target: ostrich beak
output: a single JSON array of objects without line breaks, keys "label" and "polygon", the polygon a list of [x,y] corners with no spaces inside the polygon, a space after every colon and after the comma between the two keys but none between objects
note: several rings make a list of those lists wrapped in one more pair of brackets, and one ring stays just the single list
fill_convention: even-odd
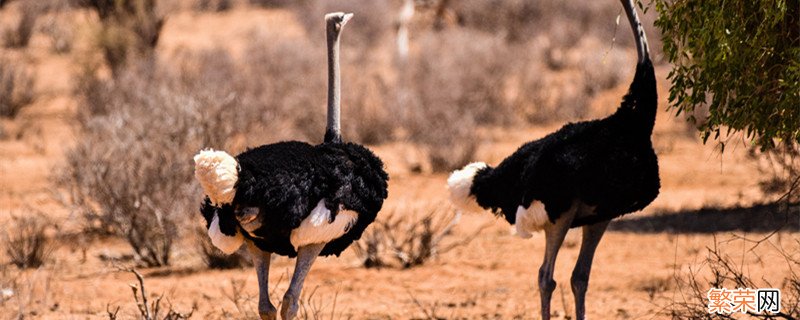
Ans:
[{"label": "ostrich beak", "polygon": [[352,13],[347,13],[345,14],[344,14],[341,22],[341,26],[343,26],[355,15]]}]

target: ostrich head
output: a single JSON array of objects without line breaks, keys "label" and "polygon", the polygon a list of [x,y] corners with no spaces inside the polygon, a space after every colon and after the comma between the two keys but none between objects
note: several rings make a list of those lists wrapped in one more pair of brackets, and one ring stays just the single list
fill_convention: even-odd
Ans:
[{"label": "ostrich head", "polygon": [[476,197],[471,192],[475,175],[481,170],[487,167],[486,163],[480,162],[474,162],[476,163],[471,163],[459,170],[454,171],[449,177],[447,181],[451,202],[460,210],[476,213],[483,211],[483,208],[478,205]]},{"label": "ostrich head", "polygon": [[336,12],[332,12],[334,13],[329,13],[325,15],[326,27],[328,33],[330,36],[332,31],[337,35],[341,31],[343,26],[353,17],[353,13]]}]

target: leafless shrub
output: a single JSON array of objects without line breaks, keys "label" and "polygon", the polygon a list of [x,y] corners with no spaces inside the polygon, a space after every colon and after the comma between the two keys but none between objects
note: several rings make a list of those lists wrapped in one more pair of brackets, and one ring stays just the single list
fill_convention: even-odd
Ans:
[{"label": "leafless shrub", "polygon": [[454,239],[453,229],[460,220],[460,214],[435,208],[426,211],[412,212],[391,211],[373,224],[372,231],[367,232],[364,238],[356,243],[356,253],[362,260],[365,267],[380,267],[390,265],[384,259],[387,254],[397,261],[402,268],[410,268],[421,265],[431,259],[472,241],[488,224],[481,227],[472,234],[460,239]]},{"label": "leafless shrub", "polygon": [[0,57],[0,117],[8,117],[13,118],[19,113],[21,109],[33,101],[33,86],[34,80],[32,75],[27,69],[5,57]]},{"label": "leafless shrub", "polygon": [[355,242],[352,247],[356,254],[362,262],[360,263],[366,268],[381,268],[389,265],[388,264],[382,255],[385,249],[385,239],[380,229],[380,228],[373,227],[365,231],[360,240]]},{"label": "leafless shrub", "polygon": [[165,21],[163,16],[157,12],[156,0],[137,0],[127,1],[105,0],[88,0],[87,4],[97,13],[103,26],[97,36],[97,43],[103,53],[108,65],[115,74],[128,62],[129,56],[146,57],[151,56],[158,42],[161,30]]},{"label": "leafless shrub", "polygon": [[247,110],[253,110],[247,115],[268,128],[275,139],[290,139],[321,142],[325,128],[326,63],[323,43],[315,44],[305,39],[289,38],[278,33],[269,31],[261,34],[254,34],[253,39],[245,51],[243,65],[240,75],[243,83],[242,100],[243,107]]},{"label": "leafless shrub", "polygon": [[749,156],[759,161],[759,170],[764,178],[759,184],[763,192],[769,196],[780,196],[781,200],[785,200],[790,203],[796,203],[800,202],[800,145],[790,142],[786,142],[773,149],[762,151],[755,149],[750,149]]},{"label": "leafless shrub", "polygon": [[27,46],[33,34],[36,21],[41,9],[39,5],[34,1],[22,1],[18,7],[19,11],[19,18],[16,25],[9,30],[5,30],[3,35],[4,45],[9,48],[21,48]]},{"label": "leafless shrub", "polygon": [[[707,291],[711,288],[781,288],[781,312],[774,314],[759,314],[748,312],[749,318],[762,319],[797,319],[800,315],[800,278],[794,270],[800,266],[800,261],[796,259],[797,252],[786,252],[781,246],[770,241],[771,235],[756,242],[755,247],[767,241],[775,249],[772,251],[783,257],[790,269],[790,274],[782,280],[780,286],[770,283],[764,279],[758,281],[757,277],[751,276],[746,265],[734,260],[723,251],[716,239],[713,247],[708,248],[708,255],[700,267],[690,268],[686,274],[675,273],[674,277],[677,287],[680,291],[678,297],[660,313],[675,319],[736,319],[735,315],[709,313]],[[705,266],[711,273],[711,279],[704,279],[701,274]],[[738,239],[743,241],[752,242],[745,239]]]},{"label": "leafless shrub", "polygon": [[222,12],[230,10],[233,6],[232,0],[196,0],[193,5],[194,10],[201,11],[205,11]]},{"label": "leafless shrub", "polygon": [[[120,271],[129,272],[135,275],[139,284],[130,284],[133,297],[142,320],[172,320],[189,319],[197,307],[193,306],[192,310],[187,313],[177,312],[169,302],[164,310],[161,303],[164,297],[163,294],[150,301],[146,292],[144,278],[137,270],[129,268],[120,268]],[[110,320],[116,320],[119,307],[112,312],[110,306],[107,306],[107,314]]]},{"label": "leafless shrub", "polygon": [[[257,310],[254,306],[257,302],[259,296],[248,294],[245,288],[246,282],[245,280],[230,279],[230,292],[228,292],[223,288],[221,288],[222,295],[234,304],[241,319],[253,319],[258,318],[258,314]],[[228,314],[224,309],[223,313]],[[273,290],[278,285],[274,285]],[[280,298],[276,301],[282,301]],[[272,291],[269,295],[272,296]],[[280,278],[278,282],[280,282]]]},{"label": "leafless shrub", "polygon": [[236,252],[229,255],[224,253],[214,246],[211,242],[204,227],[198,227],[196,230],[196,235],[198,246],[198,250],[206,266],[211,269],[234,269],[252,265],[250,258],[243,253],[244,249],[243,248]]},{"label": "leafless shrub", "polygon": [[[338,294],[338,289],[334,294],[332,299],[318,294],[317,291],[321,287],[317,286],[310,290],[304,290],[300,298],[297,319],[320,320],[351,319],[352,315],[344,311],[337,310]],[[224,288],[221,289],[223,296],[234,304],[236,308],[236,314],[223,310],[221,311],[226,318],[243,319],[249,319],[258,318],[257,306],[258,296],[247,293],[246,286],[246,281],[242,280],[230,279],[230,292]],[[282,297],[280,296],[285,290],[288,284],[285,280],[289,278],[287,269],[287,273],[282,274],[273,284],[269,291],[270,300],[279,302],[276,308],[281,310]]]},{"label": "leafless shrub", "polygon": [[295,1],[289,0],[248,0],[251,5],[266,7],[281,7],[286,6],[294,2]]},{"label": "leafless shrub", "polygon": [[[624,82],[631,73],[633,59],[627,55],[622,49],[609,47],[605,50],[601,49],[602,45],[596,41],[582,41],[587,44],[581,46],[577,49],[581,54],[579,65],[582,71],[584,80],[584,89],[590,98],[603,91],[611,89]],[[631,65],[631,70],[623,67]]]},{"label": "leafless shrub", "polygon": [[19,268],[37,268],[43,265],[55,249],[54,245],[46,234],[47,228],[51,226],[48,220],[41,214],[36,214],[28,213],[24,215],[13,216],[11,221],[7,226],[3,234],[4,249],[9,258],[11,263],[15,265]]},{"label": "leafless shrub", "polygon": [[586,116],[589,104],[589,98],[585,86],[586,80],[584,76],[576,72],[556,72],[548,69],[546,65],[541,62],[542,52],[534,52],[521,61],[520,74],[515,101],[515,110],[529,123],[538,123],[561,122],[565,120],[575,120]]},{"label": "leafless shrub", "polygon": [[359,26],[350,28],[342,38],[343,46],[349,46],[353,52],[362,57],[369,54],[369,49],[375,48],[382,44],[387,38],[393,34],[396,13],[393,9],[391,0],[374,0],[370,1],[352,0],[340,0],[338,1],[296,1],[293,7],[299,20],[303,25],[312,40],[316,43],[325,44],[324,34],[321,29],[323,25],[322,18],[325,13],[338,11],[354,13],[353,24]]},{"label": "leafless shrub", "polygon": [[300,300],[298,314],[298,318],[310,320],[326,320],[351,319],[353,315],[346,315],[342,312],[337,313],[338,291],[335,292],[333,298],[329,300],[316,294],[319,287],[319,285],[309,292],[302,292]]},{"label": "leafless shrub", "polygon": [[[109,99],[104,113],[85,118],[84,138],[67,154],[66,166],[58,182],[69,192],[68,202],[76,207],[90,223],[99,222],[103,228],[126,239],[133,249],[137,259],[149,266],[168,265],[173,242],[177,237],[184,213],[196,211],[197,189],[192,180],[191,156],[202,147],[223,147],[231,131],[219,126],[233,127],[236,123],[223,117],[232,113],[224,111],[231,103],[223,97],[210,95],[208,91],[194,95],[189,94],[167,67],[157,67],[153,61],[119,73],[117,77],[102,85],[108,92],[102,95]],[[222,118],[215,122],[208,119],[212,116]]]},{"label": "leafless shrub", "polygon": [[655,299],[657,295],[666,292],[672,288],[672,282],[673,282],[671,278],[655,277],[651,277],[641,282],[637,285],[638,289],[647,293],[651,302]]},{"label": "leafless shrub", "polygon": [[43,32],[50,40],[51,50],[58,54],[64,54],[69,53],[72,49],[74,38],[74,33],[71,27],[62,22],[52,19],[43,26]]},{"label": "leafless shrub", "polygon": [[498,44],[496,39],[488,36],[471,34],[458,30],[449,30],[444,32],[426,34],[420,41],[418,54],[412,57],[409,63],[410,81],[400,85],[403,90],[408,90],[409,98],[403,105],[406,110],[399,112],[409,139],[424,146],[428,151],[434,171],[447,171],[471,161],[478,144],[474,136],[478,124],[512,124],[516,117],[504,94],[505,84],[509,66],[505,57],[504,46]]},{"label": "leafless shrub", "polygon": [[538,0],[534,1],[524,0],[466,0],[454,2],[452,6],[461,24],[470,28],[502,35],[512,42],[523,42],[539,35],[547,35],[557,42],[557,46],[569,48],[585,35],[604,35],[610,40],[615,26],[615,18],[619,11],[618,7],[611,6],[605,3],[586,3]]},{"label": "leafless shrub", "polygon": [[392,93],[391,82],[379,72],[380,66],[369,64],[360,68],[357,62],[353,62],[345,69],[343,95],[344,99],[343,118],[346,119],[343,127],[345,140],[368,144],[378,144],[389,141],[395,138],[394,134],[399,124],[396,118],[396,109],[403,108],[392,103]]}]

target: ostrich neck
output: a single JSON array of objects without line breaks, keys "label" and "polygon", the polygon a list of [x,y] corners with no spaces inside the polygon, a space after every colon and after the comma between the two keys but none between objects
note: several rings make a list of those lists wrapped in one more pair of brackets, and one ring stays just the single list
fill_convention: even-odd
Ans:
[{"label": "ostrich neck", "polygon": [[340,104],[341,98],[340,86],[341,87],[339,55],[339,32],[335,30],[335,26],[329,24],[327,28],[328,67],[328,93],[327,116],[327,125],[325,137],[325,142],[341,142]]},{"label": "ostrich neck", "polygon": [[645,60],[649,59],[649,49],[645,33],[635,8],[633,0],[620,0],[624,8],[633,33],[637,49],[638,59],[638,63],[641,64],[645,62]]}]

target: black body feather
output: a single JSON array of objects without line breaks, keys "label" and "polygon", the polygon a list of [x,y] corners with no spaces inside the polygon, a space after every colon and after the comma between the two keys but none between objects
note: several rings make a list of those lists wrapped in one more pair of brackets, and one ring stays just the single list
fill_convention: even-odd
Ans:
[{"label": "black body feather", "polygon": [[577,217],[571,226],[574,227],[612,219],[621,215],[641,210],[653,201],[659,193],[660,184],[657,158],[650,139],[655,121],[657,102],[656,82],[652,63],[648,60],[637,65],[634,79],[621,105],[615,113],[604,119],[567,124],[557,131],[537,140],[525,144],[494,168],[488,167],[481,170],[476,174],[470,191],[476,198],[479,205],[505,217],[511,224],[515,223],[517,206],[528,208],[534,200],[543,202],[551,222],[568,209],[576,199],[595,208],[594,215]]},{"label": "black body feather", "polygon": [[239,178],[236,184],[236,193],[232,205],[214,209],[207,199],[200,210],[208,224],[216,209],[220,219],[220,229],[224,234],[233,235],[240,227],[236,218],[236,208],[259,207],[258,217],[261,227],[253,231],[253,237],[243,230],[239,231],[261,250],[291,257],[298,255],[290,241],[291,231],[298,227],[320,200],[325,199],[326,206],[332,213],[332,219],[341,207],[358,213],[357,222],[341,237],[326,244],[320,255],[338,255],[354,241],[360,238],[364,230],[375,218],[388,194],[387,184],[388,176],[384,170],[382,161],[365,147],[351,143],[325,143],[314,146],[303,142],[292,141],[271,144],[248,150],[236,156],[239,167]]}]

